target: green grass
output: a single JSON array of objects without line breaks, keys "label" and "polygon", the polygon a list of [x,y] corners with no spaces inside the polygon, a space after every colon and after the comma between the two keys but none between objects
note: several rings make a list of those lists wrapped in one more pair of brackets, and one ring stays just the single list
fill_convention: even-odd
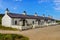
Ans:
[{"label": "green grass", "polygon": [[0,26],[0,30],[14,30],[15,31],[19,29],[9,27],[5,27],[1,25]]},{"label": "green grass", "polygon": [[13,34],[0,34],[0,40],[29,40],[29,38],[21,35]]}]

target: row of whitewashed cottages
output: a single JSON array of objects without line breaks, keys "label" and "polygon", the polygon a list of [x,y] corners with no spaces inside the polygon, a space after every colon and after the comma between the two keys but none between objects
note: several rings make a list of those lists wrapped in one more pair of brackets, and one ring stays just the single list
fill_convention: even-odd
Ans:
[{"label": "row of whitewashed cottages", "polygon": [[10,27],[20,29],[20,30],[25,29],[33,28],[45,26],[52,25],[56,24],[56,21],[53,19],[49,17],[39,16],[35,13],[34,15],[27,15],[25,11],[24,10],[23,14],[18,14],[9,12],[8,7],[5,12],[5,14],[2,19],[2,26]]}]

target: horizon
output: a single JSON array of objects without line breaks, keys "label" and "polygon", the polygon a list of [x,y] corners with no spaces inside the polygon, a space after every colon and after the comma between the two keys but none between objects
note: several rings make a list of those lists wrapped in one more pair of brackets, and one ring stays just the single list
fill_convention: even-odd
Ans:
[{"label": "horizon", "polygon": [[0,15],[1,13],[4,14],[6,8],[8,8],[10,12],[15,13],[22,14],[24,10],[25,12],[26,10],[27,14],[32,15],[34,15],[35,11],[39,16],[42,16],[44,13],[47,18],[48,15],[53,16],[54,19],[60,20],[60,7],[59,3],[60,5],[60,0],[0,0]]}]

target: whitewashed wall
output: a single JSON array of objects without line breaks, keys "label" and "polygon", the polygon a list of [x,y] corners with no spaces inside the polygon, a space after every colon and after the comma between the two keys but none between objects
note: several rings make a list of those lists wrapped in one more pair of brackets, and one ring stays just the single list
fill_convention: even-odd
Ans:
[{"label": "whitewashed wall", "polygon": [[21,19],[19,18],[12,18],[12,25],[15,25],[15,21],[17,21],[17,24],[18,26]]},{"label": "whitewashed wall", "polygon": [[5,27],[10,26],[11,26],[11,20],[12,20],[6,13],[2,19],[2,26],[7,26]]},{"label": "whitewashed wall", "polygon": [[[26,25],[24,26],[22,26],[23,22],[19,20],[22,20],[19,18],[10,18],[6,13],[2,19],[2,26],[10,27],[20,29],[25,29],[34,28],[42,26],[49,25],[56,24],[56,22],[52,21],[53,22],[49,24],[47,23],[43,20],[41,20],[40,25],[38,25],[38,21],[35,20],[37,19],[24,19],[27,20],[27,23],[32,25],[28,26],[27,25],[25,22]],[[15,25],[15,21],[17,21],[17,25]],[[33,23],[34,20],[34,25]],[[50,23],[50,20],[49,21]]]},{"label": "whitewashed wall", "polygon": [[[19,21],[22,19],[18,18],[13,18],[12,21],[13,26],[16,20],[17,21],[19,26],[20,25],[22,24],[22,21]],[[28,25],[29,24],[32,24],[33,20],[35,23],[35,19],[24,19],[27,20]]]},{"label": "whitewashed wall", "polygon": [[26,19],[28,22],[28,24],[34,24],[32,23],[34,20],[34,23],[36,19]]}]

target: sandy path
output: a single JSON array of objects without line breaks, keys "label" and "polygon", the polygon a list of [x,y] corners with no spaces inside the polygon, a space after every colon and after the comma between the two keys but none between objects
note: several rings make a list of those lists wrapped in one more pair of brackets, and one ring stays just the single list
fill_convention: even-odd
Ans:
[{"label": "sandy path", "polygon": [[21,31],[11,31],[7,30],[9,31],[5,30],[0,30],[0,33],[4,33],[7,34],[5,33],[14,34],[21,34],[30,38],[30,40],[60,40],[60,25],[56,25],[58,26],[52,26],[41,28],[32,29],[23,31],[19,32]]}]

